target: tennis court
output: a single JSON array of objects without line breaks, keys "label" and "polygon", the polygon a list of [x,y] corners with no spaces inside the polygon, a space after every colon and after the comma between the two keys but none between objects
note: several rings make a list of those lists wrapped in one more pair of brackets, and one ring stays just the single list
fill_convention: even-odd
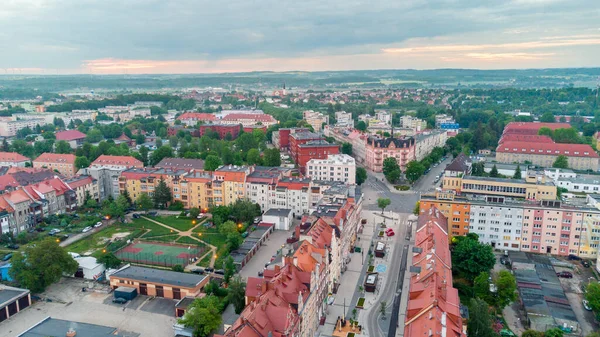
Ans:
[{"label": "tennis court", "polygon": [[162,243],[154,243],[139,241],[131,244],[116,252],[115,255],[121,260],[130,262],[155,265],[168,266],[173,266],[178,264],[184,266],[192,262],[191,260],[200,256],[205,251],[205,247],[200,247],[193,245],[182,245]]}]

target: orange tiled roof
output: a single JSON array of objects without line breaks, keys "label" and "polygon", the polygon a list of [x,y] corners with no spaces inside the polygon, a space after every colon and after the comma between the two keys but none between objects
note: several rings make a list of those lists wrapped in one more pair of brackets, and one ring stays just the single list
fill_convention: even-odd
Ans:
[{"label": "orange tiled roof", "polygon": [[121,156],[101,155],[91,164],[92,168],[95,165],[99,166],[106,165],[118,165],[132,167],[143,167],[143,163],[139,160],[133,157],[129,156]]},{"label": "orange tiled roof", "polygon": [[28,160],[30,159],[18,153],[14,152],[0,152],[0,162],[9,162],[18,163],[26,161],[30,161]]},{"label": "orange tiled roof", "polygon": [[32,162],[37,163],[59,163],[74,164],[76,156],[72,154],[63,154],[47,153],[43,153]]}]

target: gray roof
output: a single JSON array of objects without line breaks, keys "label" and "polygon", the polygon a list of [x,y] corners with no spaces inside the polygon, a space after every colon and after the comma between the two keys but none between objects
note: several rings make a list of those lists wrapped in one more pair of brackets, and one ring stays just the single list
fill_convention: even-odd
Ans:
[{"label": "gray roof", "polygon": [[289,215],[292,211],[291,209],[277,208],[272,208],[268,210],[262,215],[271,216],[289,216]]},{"label": "gray roof", "polygon": [[64,320],[47,317],[46,319],[19,335],[17,337],[64,337],[71,328],[76,332],[77,336],[94,337],[107,337],[111,336],[116,337],[134,337],[139,336],[139,334],[130,332],[120,331],[117,328],[85,323]]},{"label": "gray roof", "polygon": [[22,297],[28,294],[30,290],[6,286],[0,284],[0,308],[4,308],[8,303],[13,301],[18,298]]},{"label": "gray roof", "polygon": [[204,161],[200,159],[195,159],[173,158],[163,158],[159,163],[154,166],[157,168],[168,168],[187,169],[185,170],[192,169],[198,169],[200,170],[204,168]]},{"label": "gray roof", "polygon": [[129,266],[118,271],[109,276],[112,277],[117,277],[149,282],[152,283],[159,283],[171,285],[177,287],[188,287],[192,288],[199,284],[206,276],[187,273],[183,273],[136,266]]},{"label": "gray roof", "polygon": [[446,171],[467,172],[469,166],[470,160],[464,153],[460,153],[445,169]]},{"label": "gray roof", "polygon": [[309,139],[323,139],[323,136],[319,134],[308,131],[300,131],[302,132],[298,132],[290,134],[290,137],[292,137],[296,139],[300,139],[304,140]]}]

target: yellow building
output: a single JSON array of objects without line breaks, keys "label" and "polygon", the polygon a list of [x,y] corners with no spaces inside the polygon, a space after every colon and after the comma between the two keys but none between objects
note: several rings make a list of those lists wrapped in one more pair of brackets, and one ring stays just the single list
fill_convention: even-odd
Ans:
[{"label": "yellow building", "polygon": [[152,198],[154,195],[154,190],[161,180],[164,179],[166,184],[171,190],[175,202],[181,199],[180,186],[179,188],[181,177],[188,171],[182,170],[154,169],[141,168],[132,168],[122,172],[119,178],[119,192],[122,193],[126,190],[134,202],[142,193],[148,194]]},{"label": "yellow building", "polygon": [[557,189],[555,185],[542,176],[529,176],[524,179],[512,179],[470,176],[456,177],[444,177],[443,186],[443,190],[453,190],[463,194],[476,194],[495,195],[532,200],[556,200],[557,196]]},{"label": "yellow building", "polygon": [[198,208],[204,211],[213,206],[213,176],[211,172],[201,171],[193,171],[183,176],[179,184],[180,192],[180,198],[173,200],[178,200],[182,202],[185,208]]}]

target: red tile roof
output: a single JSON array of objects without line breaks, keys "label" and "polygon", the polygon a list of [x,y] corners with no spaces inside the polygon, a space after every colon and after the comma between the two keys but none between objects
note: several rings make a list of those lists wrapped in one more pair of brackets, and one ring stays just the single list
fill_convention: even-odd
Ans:
[{"label": "red tile roof", "polygon": [[584,144],[574,144],[552,143],[535,143],[515,141],[509,141],[501,144],[497,147],[496,152],[503,153],[518,153],[532,155],[564,155],[568,157],[586,157],[599,158],[598,154],[592,149],[590,145]]},{"label": "red tile roof", "polygon": [[63,195],[66,191],[71,190],[71,188],[60,179],[58,178],[53,178],[55,179],[46,180],[39,184],[39,185],[44,184],[51,187],[56,191],[56,196]]},{"label": "red tile roof", "polygon": [[190,119],[195,120],[211,121],[215,121],[216,119],[216,115],[209,113],[202,113],[186,112],[177,117],[178,120]]},{"label": "red tile roof", "polygon": [[499,144],[510,141],[518,141],[536,143],[555,143],[549,136],[541,135],[518,134],[511,133],[502,136],[499,142]]},{"label": "red tile roof", "polygon": [[249,120],[253,120],[257,122],[271,122],[275,123],[276,121],[273,117],[273,116],[266,114],[251,114],[235,113],[231,113],[222,118],[222,120],[227,121]]},{"label": "red tile roof", "polygon": [[44,153],[37,158],[32,162],[37,163],[35,162],[44,163],[63,163],[74,164],[76,157],[75,155],[71,154],[62,154],[48,153]]},{"label": "red tile roof", "polygon": [[133,157],[129,156],[122,156],[100,155],[93,163],[92,161],[91,167],[97,166],[110,165],[114,165],[132,167],[143,167],[143,163],[139,160]]},{"label": "red tile roof", "polygon": [[504,129],[503,134],[515,133],[524,134],[529,134],[536,135],[541,127],[546,127],[552,129],[550,130],[555,130],[561,128],[571,128],[571,125],[567,123],[550,123],[528,122],[512,122],[507,124]]},{"label": "red tile roof", "polygon": [[6,190],[7,187],[16,187],[20,186],[20,184],[13,176],[9,174],[5,174],[5,175],[0,176],[0,190]]},{"label": "red tile roof", "polygon": [[66,131],[62,131],[55,134],[57,142],[59,140],[69,141],[81,139],[85,139],[87,135],[77,130],[68,130]]},{"label": "red tile roof", "polygon": [[90,184],[94,182],[94,179],[90,176],[80,176],[82,177],[77,177],[70,180],[67,183],[68,186],[73,189],[76,189],[82,186],[84,186]]},{"label": "red tile roof", "polygon": [[312,237],[312,243],[319,248],[331,247],[332,236],[335,235],[334,230],[323,218],[319,218],[306,234]]},{"label": "red tile roof", "polygon": [[9,162],[18,163],[28,161],[30,159],[18,153],[14,152],[0,152],[0,162]]}]

